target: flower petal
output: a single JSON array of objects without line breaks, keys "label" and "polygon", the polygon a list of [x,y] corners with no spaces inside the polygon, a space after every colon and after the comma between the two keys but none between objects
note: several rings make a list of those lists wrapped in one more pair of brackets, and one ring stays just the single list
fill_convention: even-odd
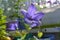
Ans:
[{"label": "flower petal", "polygon": [[26,18],[24,19],[26,23],[31,24],[33,22],[27,18]]},{"label": "flower petal", "polygon": [[34,15],[36,11],[36,7],[32,4],[31,5],[28,9],[28,13],[31,17],[32,16]]},{"label": "flower petal", "polygon": [[16,23],[10,22],[11,23],[7,23],[7,30],[16,30]]},{"label": "flower petal", "polygon": [[23,16],[26,16],[27,12],[26,10],[22,9],[21,10],[21,14],[22,12]]},{"label": "flower petal", "polygon": [[42,18],[44,15],[44,13],[40,12],[39,12],[35,15],[34,19],[38,20],[42,19]]},{"label": "flower petal", "polygon": [[35,27],[40,25],[39,21],[34,20],[34,22],[33,20],[30,26],[31,27]]},{"label": "flower petal", "polygon": [[33,24],[31,24],[30,27],[36,27],[38,25],[35,23]]}]

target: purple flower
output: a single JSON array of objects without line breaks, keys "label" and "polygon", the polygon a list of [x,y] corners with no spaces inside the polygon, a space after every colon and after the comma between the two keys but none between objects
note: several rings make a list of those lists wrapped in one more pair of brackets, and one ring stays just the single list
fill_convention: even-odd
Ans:
[{"label": "purple flower", "polygon": [[18,24],[15,20],[14,22],[8,22],[6,26],[7,26],[7,32],[8,30],[11,31],[16,30],[18,26]]},{"label": "purple flower", "polygon": [[25,22],[31,26],[29,27],[34,27],[40,25],[41,22],[40,21],[44,15],[44,13],[40,12],[37,11],[36,7],[32,4],[31,4],[28,9],[27,11],[23,9],[21,11],[22,15],[23,14]]}]

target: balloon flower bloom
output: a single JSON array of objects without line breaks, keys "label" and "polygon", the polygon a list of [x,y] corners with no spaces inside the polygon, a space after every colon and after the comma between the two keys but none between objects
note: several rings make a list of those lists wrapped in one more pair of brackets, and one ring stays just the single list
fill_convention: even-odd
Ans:
[{"label": "balloon flower bloom", "polygon": [[12,31],[16,30],[18,26],[18,22],[16,21],[12,21],[14,22],[10,22],[6,23],[7,27],[7,31]]},{"label": "balloon flower bloom", "polygon": [[38,12],[36,6],[35,8],[34,4],[32,4],[28,7],[27,11],[23,9],[21,9],[21,13],[23,14],[25,23],[29,24],[31,28],[34,27],[39,26],[41,24],[41,20],[44,15],[44,13],[42,12]]}]

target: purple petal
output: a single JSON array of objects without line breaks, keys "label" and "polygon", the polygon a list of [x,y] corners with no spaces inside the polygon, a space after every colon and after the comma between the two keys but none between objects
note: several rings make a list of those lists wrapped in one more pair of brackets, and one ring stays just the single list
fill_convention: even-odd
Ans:
[{"label": "purple petal", "polygon": [[26,16],[27,12],[26,10],[22,9],[21,10],[21,14],[22,12],[23,16]]},{"label": "purple petal", "polygon": [[34,16],[36,17],[32,17],[37,20],[43,19],[41,18],[45,15],[43,14],[45,13],[39,12]]},{"label": "purple petal", "polygon": [[15,30],[15,25],[14,24],[10,24],[10,26],[9,30]]},{"label": "purple petal", "polygon": [[36,11],[36,7],[32,4],[31,5],[28,9],[28,13],[31,17],[32,16],[34,15]]},{"label": "purple petal", "polygon": [[33,27],[38,26],[38,23],[40,26],[39,21],[34,20],[30,20],[26,18],[25,17],[25,22],[31,26],[29,27]]},{"label": "purple petal", "polygon": [[33,22],[27,18],[26,18],[24,19],[26,23],[31,24]]},{"label": "purple petal", "polygon": [[35,24],[31,24],[30,27],[33,28],[31,27],[36,27],[38,25],[34,23]]},{"label": "purple petal", "polygon": [[35,19],[30,26],[31,27],[35,27],[40,25],[39,21],[35,21]]},{"label": "purple petal", "polygon": [[18,23],[13,22],[9,22],[8,24],[7,22],[7,30],[16,30],[18,26]]},{"label": "purple petal", "polygon": [[27,13],[28,14],[24,17],[26,18],[30,18],[31,16]]}]

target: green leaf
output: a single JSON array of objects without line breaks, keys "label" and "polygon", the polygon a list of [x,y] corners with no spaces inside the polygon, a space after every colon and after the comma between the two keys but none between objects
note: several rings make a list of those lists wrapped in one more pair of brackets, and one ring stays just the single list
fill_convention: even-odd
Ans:
[{"label": "green leaf", "polygon": [[0,37],[6,35],[6,31],[4,30],[0,30]]},{"label": "green leaf", "polygon": [[28,31],[31,30],[30,26],[27,24],[25,24],[25,27]]},{"label": "green leaf", "polygon": [[6,16],[3,15],[1,18],[2,18],[2,20],[6,19]]},{"label": "green leaf", "polygon": [[0,14],[3,14],[3,9],[0,8]]}]

